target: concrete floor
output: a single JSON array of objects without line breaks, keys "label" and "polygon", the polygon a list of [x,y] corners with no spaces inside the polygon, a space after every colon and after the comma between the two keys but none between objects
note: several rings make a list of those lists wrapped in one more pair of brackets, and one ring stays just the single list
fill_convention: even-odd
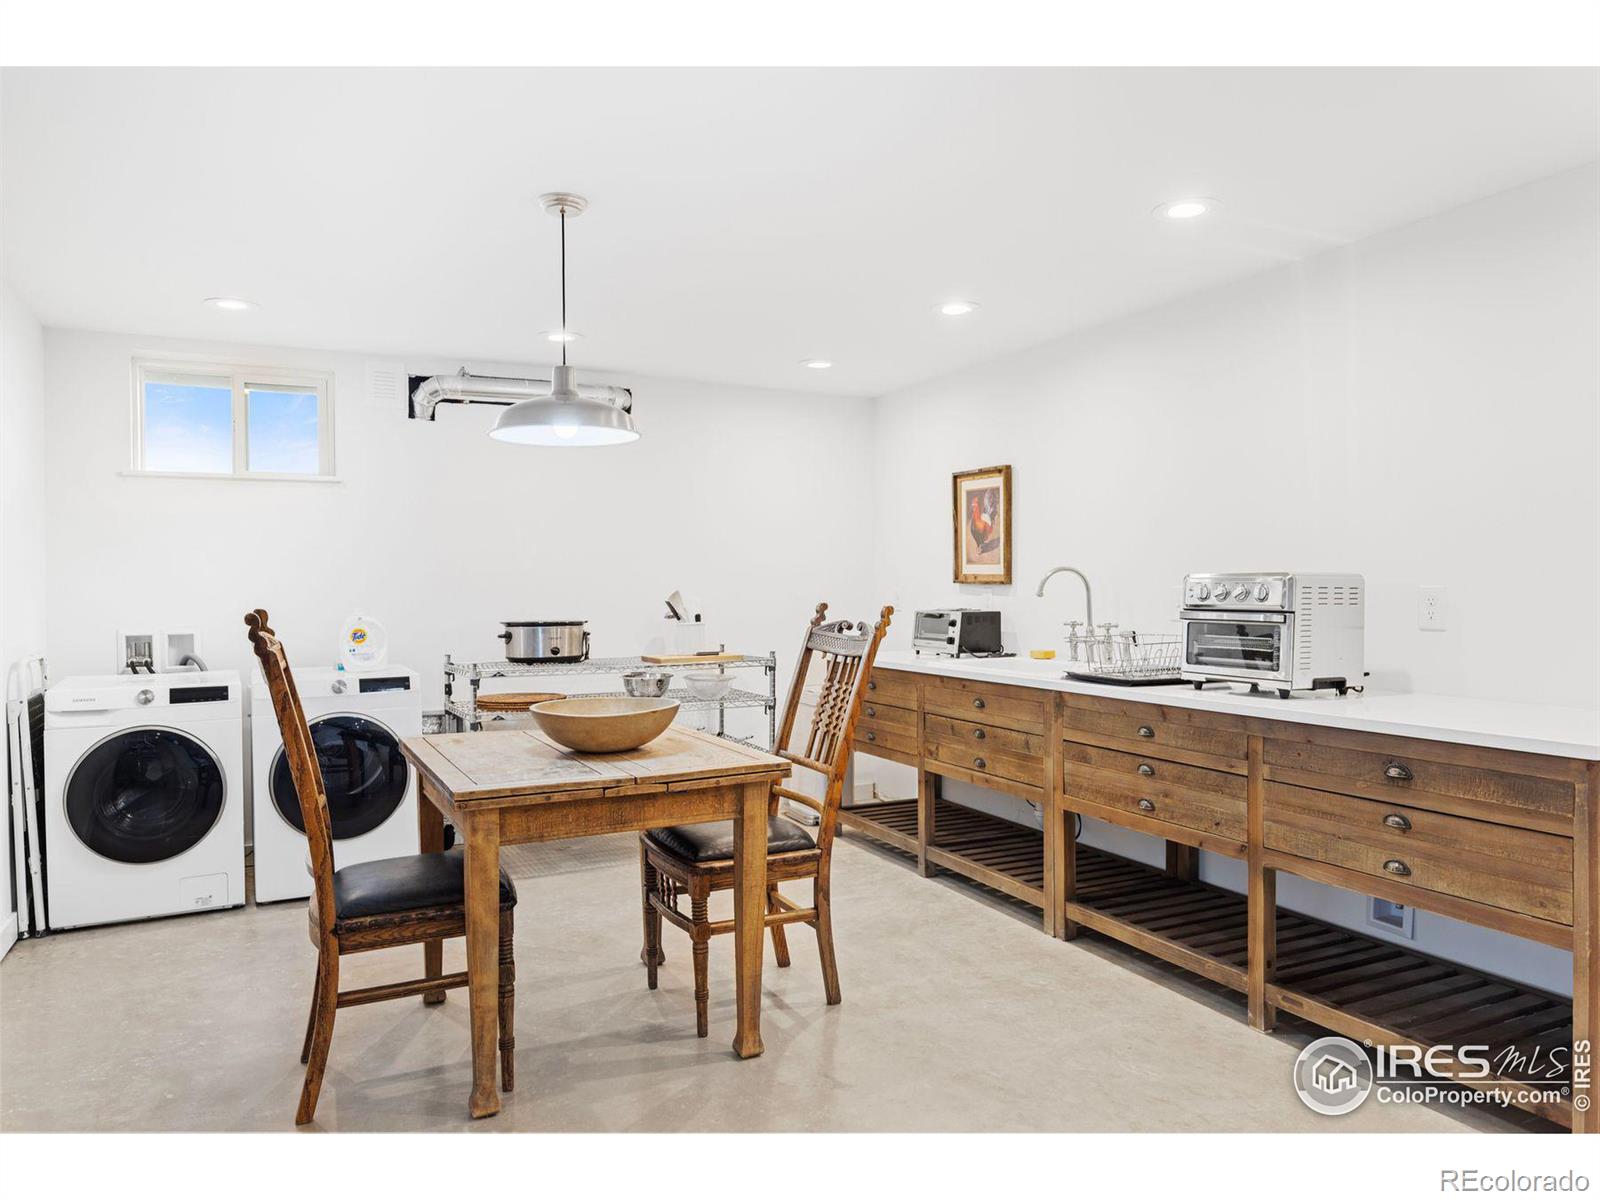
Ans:
[{"label": "concrete floor", "polygon": [[[840,842],[835,855],[836,928],[845,1003],[826,1008],[811,931],[791,932],[792,968],[764,971],[764,1057],[742,1062],[732,1057],[731,941],[713,941],[711,1037],[695,1038],[688,939],[669,927],[660,990],[647,991],[640,961],[636,841],[621,837],[507,851],[521,893],[517,916],[517,1087],[495,1119],[470,1122],[467,1009],[460,991],[439,1008],[408,999],[341,1011],[315,1127],[335,1130],[744,1131],[1443,1131],[1515,1127],[1489,1114],[1367,1104],[1347,1118],[1321,1118],[1302,1106],[1290,1087],[1291,1064],[1312,1030],[1263,1036],[1244,1025],[1242,1000],[1093,935],[1066,945],[1043,936],[1033,910],[1007,904],[951,877],[924,881],[898,856],[857,839]],[[289,1130],[302,1078],[298,1055],[314,969],[303,905],[291,903],[55,935],[18,945],[0,966],[0,1129],[17,1130]],[[416,974],[419,949],[346,957],[341,985],[358,986]],[[460,942],[447,946],[446,969],[460,969]]]}]

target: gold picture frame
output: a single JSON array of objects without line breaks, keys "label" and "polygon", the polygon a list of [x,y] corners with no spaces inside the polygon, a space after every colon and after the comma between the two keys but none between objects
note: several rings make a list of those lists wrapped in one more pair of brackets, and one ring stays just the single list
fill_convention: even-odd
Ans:
[{"label": "gold picture frame", "polygon": [[955,473],[952,480],[953,574],[955,583],[984,584],[1010,584],[1012,580],[1012,504],[1011,465],[1002,465]]}]

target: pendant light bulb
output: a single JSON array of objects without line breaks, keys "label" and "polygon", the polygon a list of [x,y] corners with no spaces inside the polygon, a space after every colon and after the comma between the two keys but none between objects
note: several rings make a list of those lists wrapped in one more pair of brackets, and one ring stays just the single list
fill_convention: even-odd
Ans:
[{"label": "pendant light bulb", "polygon": [[[549,395],[521,401],[504,409],[489,435],[494,439],[518,444],[560,446],[593,446],[622,444],[639,438],[628,410],[609,400],[586,398],[577,389],[573,367],[567,364],[567,338],[561,342],[562,360],[552,368],[552,387]],[[583,197],[568,193],[551,193],[540,198],[547,212],[561,221],[560,247],[561,251],[561,331],[567,331],[565,219],[581,215],[588,205]]]}]

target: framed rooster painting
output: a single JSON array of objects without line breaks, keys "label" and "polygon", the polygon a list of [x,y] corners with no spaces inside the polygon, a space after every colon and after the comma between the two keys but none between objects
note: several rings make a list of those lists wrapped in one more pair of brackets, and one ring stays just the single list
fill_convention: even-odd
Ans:
[{"label": "framed rooster painting", "polygon": [[953,478],[954,581],[958,583],[987,584],[1011,584],[1012,578],[1011,466],[1005,465],[956,473]]}]

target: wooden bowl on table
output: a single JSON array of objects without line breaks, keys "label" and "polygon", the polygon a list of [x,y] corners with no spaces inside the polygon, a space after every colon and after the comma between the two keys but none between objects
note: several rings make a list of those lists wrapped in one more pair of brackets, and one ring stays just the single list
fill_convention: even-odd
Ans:
[{"label": "wooden bowl on table", "polygon": [[529,709],[540,729],[553,740],[571,750],[587,753],[615,753],[639,748],[662,734],[672,722],[679,708],[678,701],[636,697],[576,697],[533,704]]}]

